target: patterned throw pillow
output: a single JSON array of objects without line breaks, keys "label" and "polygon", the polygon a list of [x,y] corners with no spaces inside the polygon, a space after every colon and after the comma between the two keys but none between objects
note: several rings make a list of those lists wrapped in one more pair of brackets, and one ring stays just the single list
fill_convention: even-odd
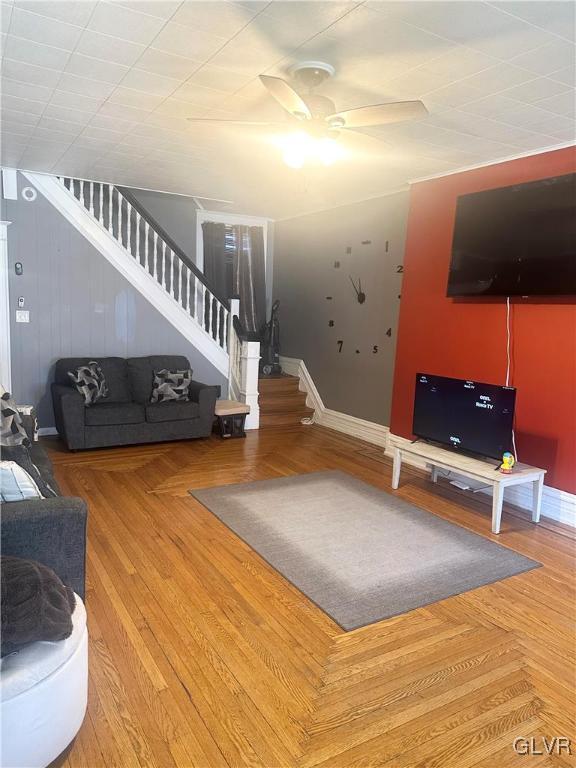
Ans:
[{"label": "patterned throw pillow", "polygon": [[73,382],[78,392],[83,395],[86,408],[108,396],[108,389],[104,375],[98,362],[94,361],[90,361],[87,365],[78,367],[75,372],[69,371],[68,375]]},{"label": "patterned throw pillow", "polygon": [[11,396],[4,388],[0,386],[0,402],[1,416],[0,439],[0,445],[4,447],[25,445],[29,447],[30,443],[26,431],[23,425],[21,416],[14,401]]},{"label": "patterned throw pillow", "polygon": [[151,400],[152,403],[156,403],[173,400],[174,401],[187,401],[189,398],[188,392],[189,386],[192,380],[192,370],[172,370],[164,369],[159,371],[154,371],[154,377]]}]

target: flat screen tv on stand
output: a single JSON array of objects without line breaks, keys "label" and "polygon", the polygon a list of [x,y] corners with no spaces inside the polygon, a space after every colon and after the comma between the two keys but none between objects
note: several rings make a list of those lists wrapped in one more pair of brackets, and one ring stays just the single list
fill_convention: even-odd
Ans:
[{"label": "flat screen tv on stand", "polygon": [[413,424],[413,433],[417,438],[446,446],[455,450],[482,457],[501,459],[504,452],[513,450],[513,428],[516,388],[421,373],[417,373],[416,378]]}]

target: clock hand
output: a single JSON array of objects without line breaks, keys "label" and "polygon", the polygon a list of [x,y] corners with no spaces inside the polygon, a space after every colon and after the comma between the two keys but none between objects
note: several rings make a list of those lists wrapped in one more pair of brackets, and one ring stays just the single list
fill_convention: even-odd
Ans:
[{"label": "clock hand", "polygon": [[355,283],[351,275],[349,275],[349,278],[353,286],[356,293],[357,295],[359,292],[359,291],[355,284]]}]

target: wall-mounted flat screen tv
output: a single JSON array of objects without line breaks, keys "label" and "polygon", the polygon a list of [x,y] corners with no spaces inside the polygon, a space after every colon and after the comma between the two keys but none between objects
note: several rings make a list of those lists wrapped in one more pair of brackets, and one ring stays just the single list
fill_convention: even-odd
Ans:
[{"label": "wall-mounted flat screen tv", "polygon": [[464,195],[458,197],[447,291],[447,296],[539,296],[576,295],[576,174],[569,174],[539,181]]},{"label": "wall-mounted flat screen tv", "polygon": [[455,449],[493,458],[501,458],[503,453],[512,450],[512,435],[516,392],[516,388],[419,373],[416,378],[413,424],[413,433],[416,437],[439,443]]}]

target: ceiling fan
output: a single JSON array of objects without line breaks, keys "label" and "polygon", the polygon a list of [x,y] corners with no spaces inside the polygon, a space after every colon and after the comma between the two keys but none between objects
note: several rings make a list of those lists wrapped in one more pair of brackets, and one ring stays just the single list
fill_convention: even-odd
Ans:
[{"label": "ceiling fan", "polygon": [[[334,161],[337,155],[335,139],[343,132],[358,133],[353,129],[370,127],[421,118],[429,114],[425,106],[420,100],[383,103],[341,111],[336,110],[334,102],[327,97],[313,92],[321,83],[335,74],[335,68],[324,62],[307,61],[292,67],[290,71],[296,84],[307,90],[306,96],[302,95],[283,78],[260,74],[260,81],[276,101],[286,110],[294,124],[298,123],[302,130],[298,140],[293,141],[285,153],[284,160],[294,167],[302,167],[306,155],[314,154],[327,165]],[[286,127],[286,122],[256,121],[212,118],[187,118],[192,122],[211,122],[229,124],[277,127]]]}]

